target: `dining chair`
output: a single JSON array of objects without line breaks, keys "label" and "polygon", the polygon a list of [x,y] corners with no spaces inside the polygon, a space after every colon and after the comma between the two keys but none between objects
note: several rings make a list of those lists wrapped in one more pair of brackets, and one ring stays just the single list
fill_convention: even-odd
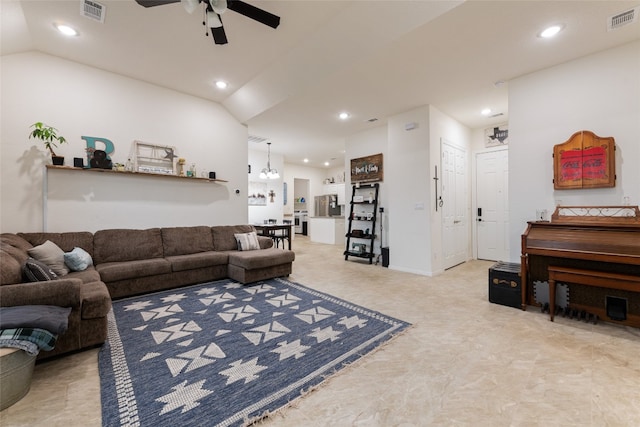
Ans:
[{"label": "dining chair", "polygon": [[[275,230],[272,235],[272,237],[277,248],[280,244],[281,242],[283,246],[283,249],[286,249],[285,243],[290,237],[287,232],[286,230]],[[282,223],[286,225],[292,225],[292,220],[283,220]]]}]

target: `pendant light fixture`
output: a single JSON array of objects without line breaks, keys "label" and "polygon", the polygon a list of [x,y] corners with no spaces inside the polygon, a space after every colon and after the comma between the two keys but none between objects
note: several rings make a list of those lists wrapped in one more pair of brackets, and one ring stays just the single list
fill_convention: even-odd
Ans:
[{"label": "pendant light fixture", "polygon": [[262,179],[278,179],[281,177],[276,169],[271,169],[270,162],[270,147],[271,143],[267,141],[268,149],[268,158],[267,167],[262,169],[262,170],[259,176]]}]

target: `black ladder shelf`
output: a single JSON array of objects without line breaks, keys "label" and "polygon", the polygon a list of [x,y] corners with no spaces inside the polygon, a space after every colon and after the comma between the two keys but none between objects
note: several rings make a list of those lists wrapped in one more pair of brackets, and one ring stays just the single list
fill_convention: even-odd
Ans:
[{"label": "black ladder shelf", "polygon": [[346,236],[346,247],[344,252],[345,260],[348,260],[349,256],[368,259],[371,265],[375,256],[374,251],[374,242],[376,238],[375,232],[378,208],[379,184],[361,184],[352,186],[352,194],[348,219],[348,230]]}]

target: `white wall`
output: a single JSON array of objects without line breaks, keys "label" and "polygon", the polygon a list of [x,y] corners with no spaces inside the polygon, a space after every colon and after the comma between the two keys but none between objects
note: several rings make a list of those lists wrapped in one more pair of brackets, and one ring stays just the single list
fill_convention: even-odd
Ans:
[{"label": "white wall", "polygon": [[[638,205],[640,200],[640,108],[640,41],[622,46],[509,81],[509,143],[510,255],[511,261],[519,262],[521,233],[525,230],[527,221],[535,219],[536,210],[543,208],[552,212],[557,201],[561,200],[563,205],[622,205],[624,196],[629,196],[631,205]],[[614,136],[616,145],[616,169],[617,179],[615,188],[554,191],[553,186],[553,146],[564,142],[578,130],[589,130],[601,136]]]},{"label": "white wall", "polygon": [[[33,52],[2,57],[1,141],[0,228],[3,232],[42,231],[46,222],[48,231],[98,230],[104,228],[140,228],[160,226],[205,224],[210,225],[247,223],[247,129],[218,104],[48,55]],[[47,218],[43,218],[43,175],[45,159],[44,148],[36,141],[28,139],[30,125],[40,120],[56,127],[70,142],[55,151],[66,158],[66,165],[72,164],[74,157],[85,157],[83,135],[107,138],[115,144],[114,161],[124,163],[129,155],[131,143],[135,140],[177,147],[177,154],[196,164],[199,171],[216,171],[218,178],[228,180],[227,184],[87,172],[50,171],[48,175]]]},{"label": "white wall", "polygon": [[[387,212],[389,220],[389,268],[426,275],[432,275],[431,251],[432,253],[430,206],[432,188],[430,173],[430,152],[429,107],[425,106],[408,112],[391,117],[388,121],[388,156],[385,163],[385,176],[388,180],[387,190],[389,194]],[[409,123],[415,123],[416,127],[412,130],[407,131],[404,126]]]},{"label": "white wall", "polygon": [[339,183],[344,182],[346,174],[346,173],[345,169],[343,164],[339,166],[330,168],[325,171],[325,179],[333,179],[335,183]]}]

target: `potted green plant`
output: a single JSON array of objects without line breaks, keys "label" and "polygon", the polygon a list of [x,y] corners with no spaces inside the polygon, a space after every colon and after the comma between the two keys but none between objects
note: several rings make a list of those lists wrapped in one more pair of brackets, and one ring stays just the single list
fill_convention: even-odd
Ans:
[{"label": "potted green plant", "polygon": [[46,149],[50,151],[52,159],[54,165],[64,165],[64,156],[59,156],[54,152],[53,148],[58,146],[58,144],[62,144],[67,142],[65,138],[57,134],[57,129],[40,122],[36,122],[31,126],[32,130],[29,135],[29,138],[41,139]]}]

